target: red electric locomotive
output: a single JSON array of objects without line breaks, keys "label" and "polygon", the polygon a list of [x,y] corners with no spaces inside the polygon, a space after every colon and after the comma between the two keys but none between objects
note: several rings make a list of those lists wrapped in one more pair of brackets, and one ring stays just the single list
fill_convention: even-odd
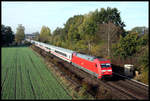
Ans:
[{"label": "red electric locomotive", "polygon": [[78,53],[73,53],[72,60],[72,64],[77,67],[97,77],[97,78],[101,78],[100,79],[105,76],[112,76],[112,69],[110,64],[110,60],[107,60],[102,58],[98,58],[91,56],[86,55]]}]

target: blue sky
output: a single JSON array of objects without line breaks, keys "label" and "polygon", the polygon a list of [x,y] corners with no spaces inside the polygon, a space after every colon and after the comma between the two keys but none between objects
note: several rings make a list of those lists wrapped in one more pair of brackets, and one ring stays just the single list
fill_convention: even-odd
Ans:
[{"label": "blue sky", "polygon": [[12,29],[15,33],[18,26],[18,24],[22,24],[25,28],[25,33],[29,33],[30,34],[34,32],[39,31],[40,33],[41,28],[43,25],[48,26],[51,30],[51,32],[55,30],[58,27],[63,27],[63,26],[69,18],[79,14],[86,14],[90,12],[91,11],[95,11],[96,9],[100,10],[101,8],[105,8],[109,7],[114,8],[114,7],[118,9],[119,10],[122,21],[124,22],[126,26],[125,29],[128,30],[132,29],[133,27],[140,26],[144,26],[149,27],[148,23],[149,19],[147,18],[149,18],[148,13],[149,15],[148,8],[148,2],[101,2],[97,1],[93,2],[88,1],[84,2],[68,2],[66,1],[58,2],[16,2],[18,1],[13,2],[7,2],[3,1],[2,4],[2,20],[2,24],[4,24],[6,26],[11,26]]}]

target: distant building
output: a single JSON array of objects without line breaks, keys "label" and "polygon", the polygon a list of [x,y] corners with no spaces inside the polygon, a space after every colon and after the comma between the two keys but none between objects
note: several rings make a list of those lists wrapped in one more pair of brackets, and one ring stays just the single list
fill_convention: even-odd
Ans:
[{"label": "distant building", "polygon": [[36,37],[36,35],[32,34],[25,34],[25,39],[32,39]]}]

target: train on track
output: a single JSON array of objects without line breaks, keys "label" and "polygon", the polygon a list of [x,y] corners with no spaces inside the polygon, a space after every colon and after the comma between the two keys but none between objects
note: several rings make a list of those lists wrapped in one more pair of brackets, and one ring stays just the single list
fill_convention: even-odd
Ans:
[{"label": "train on track", "polygon": [[112,70],[110,60],[109,60],[102,58],[98,58],[96,57],[83,54],[67,49],[59,47],[44,43],[29,39],[27,39],[25,40],[44,50],[50,53],[51,54],[55,55],[55,56],[60,58],[61,59],[70,63],[76,67],[83,70],[88,73],[92,75],[93,75],[99,79],[104,78],[107,76],[107,77],[111,77],[112,75]]}]

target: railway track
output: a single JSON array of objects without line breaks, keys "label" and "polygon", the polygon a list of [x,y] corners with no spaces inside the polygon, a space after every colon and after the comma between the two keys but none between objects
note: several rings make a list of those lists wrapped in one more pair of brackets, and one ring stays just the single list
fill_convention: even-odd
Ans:
[{"label": "railway track", "polygon": [[[102,81],[97,79],[98,78],[91,78],[90,77],[88,73],[81,73],[80,74],[81,70],[76,70],[78,69],[74,67],[70,64],[64,61],[57,58],[58,57],[52,56],[58,59],[55,60],[59,61],[60,64],[63,64],[64,68],[66,68],[66,71],[67,70],[71,72],[71,74],[74,73],[78,76],[76,76],[77,77],[79,78],[76,78],[80,80],[76,81],[75,81],[71,79],[71,76],[67,75],[66,78],[67,79],[73,83],[77,86],[78,85],[83,83],[79,83],[85,81],[87,81],[91,86],[91,83],[95,82],[97,82],[93,84],[99,84],[99,87],[96,88],[99,89],[101,86],[102,84],[106,89],[110,89],[108,90],[111,94],[112,99],[140,99],[145,100],[149,99],[148,96],[148,87],[140,84],[136,82],[130,80],[122,76],[118,75],[115,72],[114,75],[111,79],[107,81],[107,80]],[[93,91],[91,94],[93,95],[97,93],[101,93],[98,89],[94,94]],[[57,67],[56,66],[57,70],[62,69],[58,67]],[[61,71],[64,76],[66,74]],[[87,77],[91,79],[86,80]],[[76,71],[78,73],[75,73]],[[82,77],[78,77],[80,76],[82,76]],[[70,68],[75,68],[73,69]],[[67,68],[65,67],[69,67]],[[40,53],[41,55],[41,52]]]},{"label": "railway track", "polygon": [[148,95],[149,91],[148,90],[148,86],[143,85],[139,83],[126,78],[120,75],[117,75],[118,74],[114,73],[115,78],[123,78],[117,81],[114,81],[112,77],[112,80],[104,82],[108,85],[111,85],[118,88],[124,92],[130,94],[133,98],[138,99],[142,99],[140,100],[147,99],[148,99],[149,95],[148,97],[149,93]]},{"label": "railway track", "polygon": [[115,99],[116,99],[116,98],[125,100],[126,99],[135,99],[137,98],[131,95],[127,92],[126,93],[123,89],[122,91],[122,88],[115,85],[111,83],[101,82],[100,84],[106,85],[104,86],[109,89],[110,89],[112,94]]}]

